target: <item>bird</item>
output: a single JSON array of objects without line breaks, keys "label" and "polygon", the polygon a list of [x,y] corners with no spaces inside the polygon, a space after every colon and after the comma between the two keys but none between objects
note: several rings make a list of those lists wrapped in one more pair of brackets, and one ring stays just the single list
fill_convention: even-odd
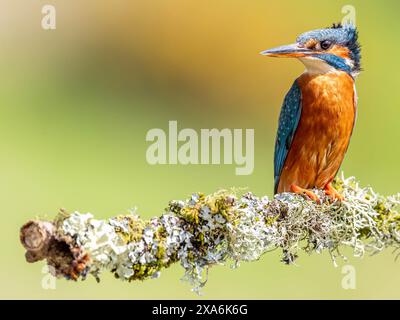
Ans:
[{"label": "bird", "polygon": [[338,23],[326,28],[309,31],[299,35],[294,44],[281,46],[260,52],[263,56],[274,57],[296,58],[304,64],[305,70],[293,83],[285,98],[280,112],[278,128],[275,142],[274,161],[274,194],[285,192],[304,194],[313,200],[321,202],[314,189],[322,189],[327,196],[334,201],[345,201],[344,197],[331,185],[342,163],[351,138],[357,115],[357,97],[355,85],[355,80],[361,70],[361,49],[358,39],[358,30],[352,23],[342,24]]}]

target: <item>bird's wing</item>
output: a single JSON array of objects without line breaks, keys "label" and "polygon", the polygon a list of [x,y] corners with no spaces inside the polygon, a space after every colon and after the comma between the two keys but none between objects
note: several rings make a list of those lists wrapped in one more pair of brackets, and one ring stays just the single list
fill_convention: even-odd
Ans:
[{"label": "bird's wing", "polygon": [[300,119],[301,111],[301,91],[296,79],[291,88],[285,97],[281,110],[279,120],[279,124],[275,143],[274,164],[274,192],[277,193],[277,190],[281,173],[283,167],[288,153],[296,130]]}]

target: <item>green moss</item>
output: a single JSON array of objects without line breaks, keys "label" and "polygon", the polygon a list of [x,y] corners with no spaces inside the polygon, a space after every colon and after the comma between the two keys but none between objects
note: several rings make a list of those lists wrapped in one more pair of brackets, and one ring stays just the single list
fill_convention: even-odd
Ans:
[{"label": "green moss", "polygon": [[166,249],[166,238],[167,234],[165,228],[161,225],[156,231],[154,235],[155,238],[158,243],[156,255],[157,260],[157,264],[160,268],[168,266],[170,263],[170,257],[167,256]]},{"label": "green moss", "polygon": [[62,224],[64,220],[68,219],[68,218],[72,215],[65,210],[66,209],[61,208],[55,217],[53,221],[53,222],[57,229],[59,229]]},{"label": "green moss", "polygon": [[371,232],[370,228],[366,228],[368,227],[364,228],[363,228],[358,231],[359,233],[359,238],[362,239],[366,239],[370,237],[371,233]]},{"label": "green moss", "polygon": [[159,244],[157,248],[156,258],[161,261],[165,258],[166,250],[164,246],[163,246],[161,242],[159,242]]},{"label": "green moss", "polygon": [[232,194],[225,190],[221,190],[217,192],[206,197],[205,204],[209,207],[212,214],[220,214],[229,222],[233,222],[237,216],[237,212],[233,209],[235,202],[235,198]]},{"label": "green moss", "polygon": [[186,222],[193,223],[197,225],[199,224],[199,209],[196,205],[196,207],[185,207],[180,211],[180,215]]},{"label": "green moss", "polygon": [[374,208],[378,215],[375,218],[374,216],[374,220],[377,224],[377,228],[379,229],[386,234],[391,232],[390,231],[393,226],[395,226],[396,231],[400,230],[400,215],[398,212],[386,207],[384,201],[378,201]]},{"label": "green moss", "polygon": [[274,216],[266,216],[265,219],[265,223],[267,226],[271,226],[276,223],[279,217],[280,216],[276,215]]},{"label": "green moss", "polygon": [[153,276],[156,272],[160,270],[160,268],[156,265],[150,265],[134,264],[132,268],[134,272],[133,276],[129,279],[129,281],[140,280],[144,280]]},{"label": "green moss", "polygon": [[125,216],[121,215],[114,218],[116,220],[128,225],[128,230],[129,231],[125,232],[120,228],[116,227],[115,230],[124,241],[125,243],[138,241],[142,238],[144,227],[145,229],[146,222],[141,219],[137,216],[131,215]]}]

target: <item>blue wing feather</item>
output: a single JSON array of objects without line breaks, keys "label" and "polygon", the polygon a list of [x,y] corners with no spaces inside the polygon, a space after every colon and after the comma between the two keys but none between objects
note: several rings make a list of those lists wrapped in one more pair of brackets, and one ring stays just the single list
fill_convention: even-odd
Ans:
[{"label": "blue wing feather", "polygon": [[301,116],[301,91],[296,79],[291,88],[285,97],[281,110],[279,120],[279,124],[275,143],[274,164],[274,192],[277,193],[277,190],[281,173],[295,133]]}]

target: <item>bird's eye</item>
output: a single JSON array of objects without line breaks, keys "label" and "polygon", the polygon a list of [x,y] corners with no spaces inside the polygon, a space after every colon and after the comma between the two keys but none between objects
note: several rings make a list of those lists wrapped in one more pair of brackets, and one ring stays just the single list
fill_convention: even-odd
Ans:
[{"label": "bird's eye", "polygon": [[324,40],[320,42],[320,45],[321,49],[326,50],[330,48],[332,44],[332,42],[328,40]]}]

